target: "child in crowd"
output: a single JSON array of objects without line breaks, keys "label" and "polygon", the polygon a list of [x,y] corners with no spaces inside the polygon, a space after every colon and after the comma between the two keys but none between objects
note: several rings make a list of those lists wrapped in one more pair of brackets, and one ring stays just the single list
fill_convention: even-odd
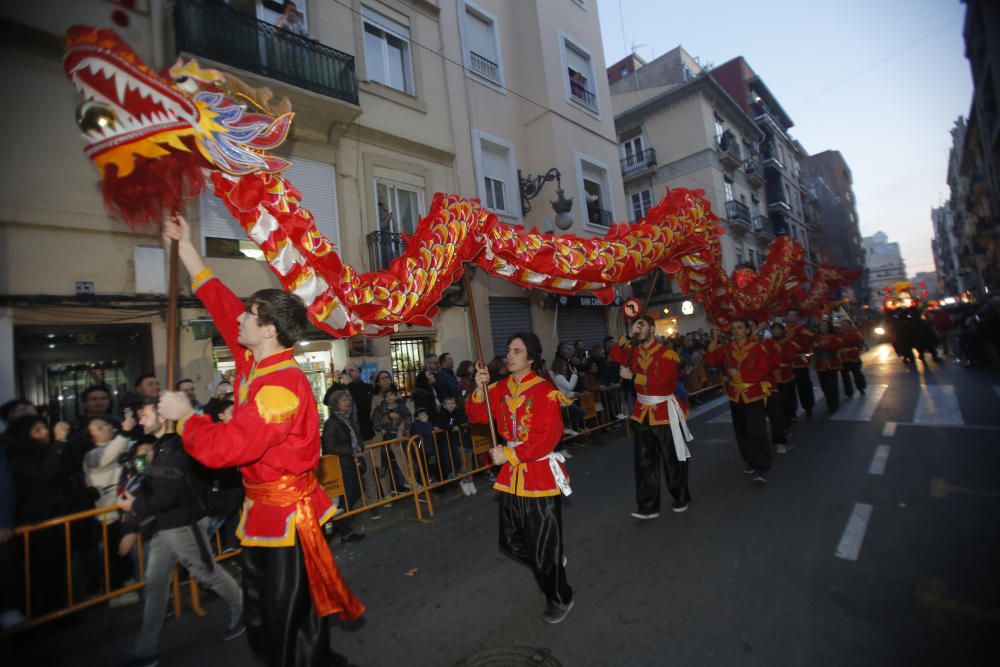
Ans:
[{"label": "child in crowd", "polygon": [[[464,405],[458,403],[454,396],[443,399],[438,425],[445,433],[446,437],[441,440],[448,443],[448,451],[441,451],[441,457],[447,457],[450,452],[448,475],[451,479],[455,476],[455,472],[460,468],[464,470],[474,467],[471,434],[468,428],[468,420],[464,410]],[[464,495],[472,495],[476,493],[474,483],[471,477],[466,477],[460,483]]]},{"label": "child in crowd", "polygon": [[427,408],[416,408],[410,434],[421,437],[420,445],[424,452],[425,460],[428,464],[428,473],[431,478],[439,478],[447,475],[447,462],[442,460],[443,453],[439,453],[435,441],[434,431],[436,426],[430,419]]},{"label": "child in crowd", "polygon": [[[401,439],[407,437],[410,431],[413,420],[412,415],[407,407],[400,399],[399,391],[394,388],[389,388],[384,394],[384,400],[373,409],[372,420],[378,440],[388,440]],[[405,458],[401,444],[392,444],[391,448],[394,461],[390,464],[386,452],[388,448],[382,448],[381,472],[379,476],[384,476],[387,470],[391,471],[393,485],[391,490],[410,489],[401,468]]]}]

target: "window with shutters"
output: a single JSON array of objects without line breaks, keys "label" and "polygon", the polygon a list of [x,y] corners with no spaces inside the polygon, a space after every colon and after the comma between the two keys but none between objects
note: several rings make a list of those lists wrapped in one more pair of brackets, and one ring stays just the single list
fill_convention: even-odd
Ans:
[{"label": "window with shutters", "polygon": [[367,75],[368,79],[410,94],[414,94],[410,32],[408,27],[367,7],[362,7],[364,35],[364,51]]},{"label": "window with shutters", "polygon": [[513,145],[510,142],[473,130],[473,150],[479,174],[478,185],[481,202],[490,210],[507,217],[520,219],[521,215]]},{"label": "window with shutters", "polygon": [[[281,172],[282,176],[299,191],[302,197],[301,205],[313,214],[316,227],[339,251],[339,227],[336,190],[336,174],[334,165],[292,156],[292,164]],[[264,259],[263,253],[231,215],[221,200],[208,189],[199,199],[199,209],[201,225],[203,254],[210,257]]]},{"label": "window with shutters", "polygon": [[581,106],[592,113],[597,113],[599,109],[597,96],[596,77],[592,58],[589,51],[579,43],[560,32],[560,47],[562,58],[566,96],[568,101]]},{"label": "window with shutters", "polygon": [[379,230],[384,231],[412,235],[415,231],[424,208],[424,193],[423,188],[391,181],[386,179],[376,178],[376,203],[379,219]]},{"label": "window with shutters", "polygon": [[497,20],[494,16],[469,2],[465,2],[460,25],[466,70],[490,83],[504,86],[504,79]]},{"label": "window with shutters", "polygon": [[578,191],[584,194],[584,205],[582,211],[584,218],[584,227],[596,231],[604,232],[613,222],[613,214],[614,210],[609,168],[605,163],[579,153],[575,153],[578,176]]}]

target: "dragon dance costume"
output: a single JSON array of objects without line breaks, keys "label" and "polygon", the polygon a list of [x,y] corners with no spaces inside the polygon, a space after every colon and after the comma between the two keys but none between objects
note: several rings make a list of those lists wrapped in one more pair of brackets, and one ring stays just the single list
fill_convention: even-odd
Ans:
[{"label": "dragon dance costume", "polygon": [[703,359],[706,366],[720,367],[724,370],[726,385],[737,442],[741,455],[750,470],[757,473],[767,473],[771,464],[771,450],[767,435],[765,402],[770,393],[771,364],[769,354],[762,344],[749,340],[741,344],[734,341],[723,344],[712,343]]},{"label": "dragon dance costume", "polygon": [[311,386],[288,348],[259,361],[237,342],[239,315],[246,311],[243,302],[207,270],[192,278],[195,294],[201,299],[237,362],[234,384],[237,400],[230,423],[213,423],[208,416],[194,415],[177,423],[187,453],[205,465],[214,468],[240,466],[247,494],[237,533],[243,545],[244,618],[251,647],[272,666],[339,664],[330,648],[327,615],[336,614],[348,621],[362,616],[365,607],[351,594],[337,569],[321,528],[336,513],[336,507],[318,483],[314,472],[320,456],[319,419]]},{"label": "dragon dance costume", "polygon": [[[551,383],[530,371],[518,382],[512,375],[489,386],[488,397],[499,435],[507,441],[502,450],[507,461],[500,470],[493,488],[500,492],[499,539],[501,549],[516,560],[531,568],[537,583],[549,602],[564,607],[573,601],[573,591],[567,581],[563,560],[561,495],[571,493],[562,457],[553,451],[563,435],[560,393]],[[465,402],[469,423],[488,423],[487,406],[478,388]]]},{"label": "dragon dance costume", "polygon": [[[815,398],[809,368],[809,356],[812,351],[815,334],[802,324],[787,326],[786,337],[794,350],[793,364],[798,402],[806,413],[807,417],[811,417],[815,402]],[[799,405],[795,405],[789,417],[794,420]]]},{"label": "dragon dance costume", "polygon": [[676,352],[654,340],[640,346],[634,352],[624,336],[610,349],[609,358],[632,371],[637,398],[633,406],[634,450],[637,514],[648,516],[660,512],[660,498],[659,461],[663,461],[668,489],[674,500],[673,506],[678,512],[687,506],[691,499],[688,486],[688,460],[691,455],[686,443],[692,439],[685,420],[687,406],[675,397],[679,365],[679,358]]},{"label": "dragon dance costume", "polygon": [[843,331],[840,335],[844,345],[839,354],[842,364],[841,375],[845,395],[848,399],[853,396],[855,386],[863,396],[867,387],[867,381],[862,369],[861,350],[864,343],[864,336],[855,329]]},{"label": "dragon dance costume", "polygon": [[762,342],[769,355],[772,372],[770,380],[773,393],[767,398],[766,408],[772,434],[772,445],[787,445],[787,435],[795,409],[795,373],[793,365],[795,356],[793,348],[786,336],[779,338],[773,337]]},{"label": "dragon dance costume", "polygon": [[840,352],[844,345],[843,341],[839,335],[828,333],[820,333],[815,336],[814,345],[817,374],[822,391],[826,399],[829,415],[838,412],[840,403],[838,381],[842,366]]}]

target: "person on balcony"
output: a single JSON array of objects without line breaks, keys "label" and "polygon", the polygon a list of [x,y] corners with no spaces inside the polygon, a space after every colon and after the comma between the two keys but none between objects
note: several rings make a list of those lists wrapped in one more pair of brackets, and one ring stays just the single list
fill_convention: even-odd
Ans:
[{"label": "person on balcony", "polygon": [[306,28],[304,17],[302,13],[298,11],[295,3],[290,0],[286,0],[282,17],[275,23],[276,27],[312,41],[318,41],[317,38],[310,34]]}]

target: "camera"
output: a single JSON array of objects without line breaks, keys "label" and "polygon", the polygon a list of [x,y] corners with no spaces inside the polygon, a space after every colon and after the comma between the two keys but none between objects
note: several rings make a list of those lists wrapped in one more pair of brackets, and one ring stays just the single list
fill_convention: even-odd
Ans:
[{"label": "camera", "polygon": [[127,478],[125,489],[130,495],[136,495],[144,482],[145,475],[150,466],[149,458],[144,454],[134,456],[128,453],[125,453],[120,456],[118,461],[122,466]]}]

